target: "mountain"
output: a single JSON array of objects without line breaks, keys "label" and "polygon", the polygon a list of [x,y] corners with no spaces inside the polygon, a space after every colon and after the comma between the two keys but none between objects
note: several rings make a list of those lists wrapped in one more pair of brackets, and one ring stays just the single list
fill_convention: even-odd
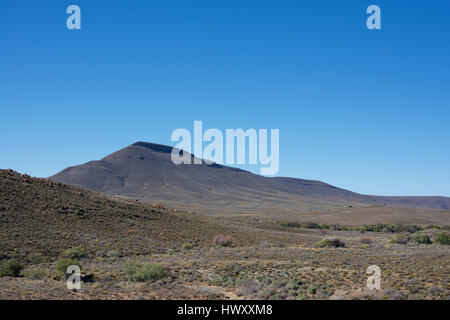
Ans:
[{"label": "mountain", "polygon": [[174,208],[180,208],[206,212],[243,212],[248,213],[271,212],[306,212],[348,206],[358,206],[377,205],[450,210],[450,197],[393,197],[362,195],[318,181],[277,177],[265,177],[239,169],[216,164],[190,164],[174,165],[171,160],[172,147],[144,142],[137,142],[99,160],[68,168],[49,178],[55,181],[107,194],[165,204]]}]

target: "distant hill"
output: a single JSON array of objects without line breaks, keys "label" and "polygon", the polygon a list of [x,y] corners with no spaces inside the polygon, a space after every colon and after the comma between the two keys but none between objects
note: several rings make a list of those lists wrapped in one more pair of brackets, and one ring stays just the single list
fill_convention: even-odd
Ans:
[{"label": "distant hill", "polygon": [[277,177],[273,178],[261,176],[250,172],[217,164],[209,165],[205,163],[200,165],[176,165],[172,163],[170,155],[173,147],[150,143],[138,142],[98,160],[68,168],[51,177],[52,180],[107,194],[154,202],[159,202],[173,207],[208,212],[301,212],[349,206],[381,205],[450,210],[450,197],[393,197],[362,195],[318,181]]}]

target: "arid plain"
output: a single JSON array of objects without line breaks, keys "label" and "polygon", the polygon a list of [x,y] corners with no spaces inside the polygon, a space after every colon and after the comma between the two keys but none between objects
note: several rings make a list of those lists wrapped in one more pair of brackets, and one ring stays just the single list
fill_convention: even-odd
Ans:
[{"label": "arid plain", "polygon": [[[332,209],[314,210],[301,214],[281,213],[199,213],[167,208],[162,205],[105,195],[45,179],[38,179],[3,169],[0,173],[0,256],[1,262],[0,299],[446,299],[450,298],[450,246],[441,243],[448,234],[449,210],[403,208],[377,205],[336,207]],[[67,290],[64,266],[72,263],[80,264],[82,275],[81,291]],[[376,265],[381,268],[381,290],[367,289],[367,266]]]}]

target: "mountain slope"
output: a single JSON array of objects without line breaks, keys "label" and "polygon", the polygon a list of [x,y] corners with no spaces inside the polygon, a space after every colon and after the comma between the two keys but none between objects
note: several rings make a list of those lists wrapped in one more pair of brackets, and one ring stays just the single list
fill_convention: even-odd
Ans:
[{"label": "mountain slope", "polygon": [[383,197],[362,195],[317,181],[289,178],[271,178],[258,175],[239,169],[216,164],[186,165],[176,165],[172,163],[170,155],[173,147],[143,142],[137,142],[97,161],[92,161],[82,165],[70,167],[51,177],[52,180],[104,193],[149,201],[165,203],[175,208],[180,207],[201,211],[256,212],[297,212],[346,206],[358,206],[371,204],[392,205],[449,210],[450,206],[450,198],[440,197]]},{"label": "mountain slope", "polygon": [[[131,200],[107,196],[45,179],[35,178],[9,170],[0,170],[0,264],[3,258],[18,257],[23,258],[31,254],[39,253],[47,257],[57,258],[66,248],[81,246],[94,256],[100,250],[104,254],[110,250],[125,256],[137,254],[141,255],[167,251],[168,248],[180,248],[185,242],[210,245],[214,236],[223,232],[235,234],[227,225],[217,224],[215,219],[190,215],[180,211],[175,213],[172,210]],[[200,227],[202,232],[197,232]]]}]

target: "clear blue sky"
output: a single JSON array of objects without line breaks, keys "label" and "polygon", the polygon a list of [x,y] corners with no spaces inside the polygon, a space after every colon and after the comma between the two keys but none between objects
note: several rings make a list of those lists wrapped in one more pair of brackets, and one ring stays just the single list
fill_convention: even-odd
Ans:
[{"label": "clear blue sky", "polygon": [[[36,176],[49,176],[69,166],[100,158],[135,141],[146,141],[174,145],[169,136],[175,128],[192,128],[194,120],[202,120],[205,128],[280,128],[280,175],[320,180],[362,193],[386,195],[450,195],[450,1],[355,1],[266,1],[262,0],[126,1],[75,0],[69,1],[12,1],[0,0],[0,168],[10,168]],[[366,9],[369,4],[378,4],[382,11],[382,30],[372,32],[365,27]],[[82,12],[82,31],[69,31],[66,27],[66,7],[71,4],[80,5]]]}]

